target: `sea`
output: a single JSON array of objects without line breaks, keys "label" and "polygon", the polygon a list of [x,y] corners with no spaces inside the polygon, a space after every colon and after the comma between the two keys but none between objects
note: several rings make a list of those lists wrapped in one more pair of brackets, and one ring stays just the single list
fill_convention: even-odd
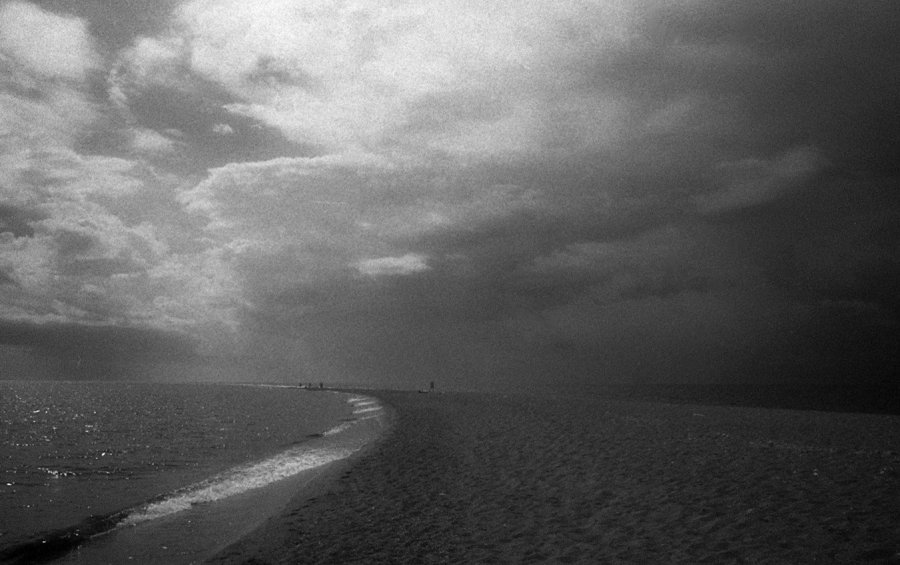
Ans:
[{"label": "sea", "polygon": [[243,535],[285,504],[300,486],[297,480],[330,463],[347,457],[371,441],[386,424],[385,411],[375,398],[326,390],[308,390],[297,386],[112,382],[0,381],[0,563],[60,562],[65,563],[198,563]]}]

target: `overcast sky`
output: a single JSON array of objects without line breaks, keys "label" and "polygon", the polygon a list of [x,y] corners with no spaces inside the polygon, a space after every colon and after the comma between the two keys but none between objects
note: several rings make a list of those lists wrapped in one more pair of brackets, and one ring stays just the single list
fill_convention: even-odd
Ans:
[{"label": "overcast sky", "polygon": [[218,367],[241,367],[245,380],[277,378],[417,387],[430,380],[457,387],[645,381],[783,380],[862,382],[893,378],[898,366],[900,255],[900,4],[894,0],[832,1],[414,0],[373,1],[231,0],[48,0],[0,3],[0,361],[2,379],[87,366],[107,368],[92,376],[128,377],[130,364],[203,359]]}]

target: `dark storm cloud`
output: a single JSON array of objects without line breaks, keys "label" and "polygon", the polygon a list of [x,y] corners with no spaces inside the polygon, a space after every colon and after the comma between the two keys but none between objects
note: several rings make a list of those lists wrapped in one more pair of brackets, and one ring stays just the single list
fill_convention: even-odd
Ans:
[{"label": "dark storm cloud", "polygon": [[[225,106],[235,100],[230,95],[200,79],[193,79],[189,88],[153,84],[133,89],[128,97],[128,108],[134,120],[143,127],[164,134],[177,143],[180,149],[167,157],[172,164],[193,171],[200,162],[207,168],[236,161],[263,160],[289,153],[302,152],[302,148],[289,144],[280,132],[253,119],[237,115],[226,110]],[[96,137],[89,142],[94,150],[115,141],[116,136],[107,131],[105,136]]]},{"label": "dark storm cloud", "polygon": [[893,141],[900,126],[900,41],[895,31],[900,23],[900,6],[887,0],[859,4],[835,1],[770,4],[736,2],[681,5],[660,10],[643,25],[641,47],[631,48],[608,61],[599,62],[587,77],[594,88],[617,90],[651,108],[681,96],[697,96],[708,110],[708,123],[697,125],[702,138],[733,150],[749,149],[768,153],[774,148],[808,144],[819,148],[843,168],[897,172],[898,148]]},{"label": "dark storm cloud", "polygon": [[453,127],[461,122],[489,122],[498,120],[509,110],[497,96],[487,92],[472,92],[462,91],[427,95],[415,100],[409,109],[407,115],[408,127],[412,130],[430,130],[441,131],[449,127]]},{"label": "dark storm cloud", "polygon": [[84,255],[100,245],[100,241],[95,235],[78,231],[62,229],[56,232],[53,237],[61,254],[68,256],[73,255]]},{"label": "dark storm cloud", "polygon": [[[900,41],[894,33],[898,8],[889,2],[857,6],[833,2],[800,2],[771,8],[741,3],[675,5],[651,11],[635,27],[635,38],[599,55],[577,48],[568,68],[584,96],[611,97],[627,105],[626,129],[617,145],[568,151],[565,155],[538,152],[529,163],[486,160],[465,172],[482,184],[512,183],[537,195],[537,205],[466,222],[451,222],[423,231],[399,232],[387,240],[397,256],[410,251],[428,258],[428,271],[369,280],[349,271],[332,271],[329,279],[270,288],[254,296],[250,312],[254,326],[297,334],[326,365],[343,367],[350,374],[378,373],[376,380],[423,372],[478,381],[479,366],[499,381],[593,380],[791,380],[870,381],[885,377],[896,359],[890,349],[900,314],[892,288],[900,287],[897,193],[890,187],[898,156],[896,148]],[[509,100],[466,89],[421,97],[407,107],[406,126],[419,133],[456,131],[465,124],[496,124],[514,112]],[[387,210],[430,197],[416,190],[379,203]],[[547,125],[550,135],[564,125]]]},{"label": "dark storm cloud", "polygon": [[0,234],[4,233],[8,233],[15,237],[32,237],[34,234],[34,229],[31,224],[45,218],[44,214],[32,209],[0,204]]},{"label": "dark storm cloud", "polygon": [[179,4],[180,0],[157,0],[153,2],[145,2],[141,0],[120,0],[111,5],[103,0],[36,0],[34,3],[51,12],[76,16],[89,20],[93,34],[103,41],[106,47],[111,50],[125,47],[138,35],[143,34],[147,35],[161,31],[168,23],[169,14],[173,8]]},{"label": "dark storm cloud", "polygon": [[873,384],[895,386],[899,359],[896,346],[900,333],[897,317],[876,304],[852,301],[819,300],[807,302],[795,301],[781,304],[769,329],[768,339],[759,341],[752,349],[733,352],[726,381],[813,385],[869,386]]},{"label": "dark storm cloud", "polygon": [[[94,76],[103,57],[107,68],[103,91],[89,98],[99,117],[78,139],[77,151],[118,155],[119,160],[74,158],[71,151],[42,151],[17,166],[15,179],[50,218],[3,203],[0,212],[8,316],[15,319],[80,319],[93,323],[140,319],[179,328],[199,324],[209,349],[280,361],[326,379],[406,386],[432,375],[459,386],[639,380],[887,379],[898,358],[889,349],[898,335],[900,271],[900,203],[896,189],[900,121],[900,10],[894,2],[803,1],[773,5],[737,2],[643,3],[498,2],[490,13],[455,2],[426,2],[411,27],[407,7],[396,4],[347,11],[325,3],[312,17],[290,3],[186,2],[161,22],[160,9],[124,3],[115,16],[100,16],[97,3],[46,2],[45,7],[87,18],[108,52],[87,54],[84,74]],[[101,335],[62,325],[42,336],[59,336],[67,355]],[[27,81],[10,89],[21,109],[55,100],[49,78],[42,99],[29,98]],[[64,52],[51,58],[25,57],[35,68],[60,72]],[[36,327],[17,322],[22,334],[39,341]],[[121,338],[121,349],[140,350],[137,338]]]},{"label": "dark storm cloud", "polygon": [[13,285],[13,286],[17,285],[16,281],[10,276],[6,273],[0,270],[0,285]]},{"label": "dark storm cloud", "polygon": [[812,189],[767,207],[753,210],[738,211],[712,220],[711,225],[750,261],[764,271],[769,284],[783,292],[797,296],[839,300],[859,300],[877,302],[900,314],[896,297],[892,290],[900,280],[898,265],[900,258],[900,230],[896,229],[900,208],[894,179],[861,179],[843,176],[832,176],[818,180]]},{"label": "dark storm cloud", "polygon": [[74,361],[81,359],[86,362],[123,363],[157,361],[161,362],[187,360],[195,355],[196,341],[181,334],[148,328],[108,326],[90,326],[78,324],[58,323],[39,324],[28,322],[4,321],[0,323],[0,344],[25,347],[33,351]]}]

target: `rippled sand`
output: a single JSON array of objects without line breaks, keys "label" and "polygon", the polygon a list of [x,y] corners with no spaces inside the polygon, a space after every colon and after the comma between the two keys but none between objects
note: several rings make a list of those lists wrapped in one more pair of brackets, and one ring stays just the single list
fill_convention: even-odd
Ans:
[{"label": "rippled sand", "polygon": [[397,409],[398,423],[389,437],[311,497],[299,496],[289,510],[218,556],[218,563],[860,563],[900,563],[900,417],[819,412],[616,401],[595,398],[441,394],[385,393],[377,395]]}]

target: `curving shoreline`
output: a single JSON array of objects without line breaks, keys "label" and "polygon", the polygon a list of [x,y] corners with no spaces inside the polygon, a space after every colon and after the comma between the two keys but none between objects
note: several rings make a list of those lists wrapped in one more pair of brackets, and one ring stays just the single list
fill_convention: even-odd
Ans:
[{"label": "curving shoreline", "polygon": [[392,412],[369,396],[334,392],[345,397],[348,407],[345,417],[320,433],[314,433],[286,449],[259,460],[248,462],[125,510],[120,511],[100,520],[93,519],[45,538],[11,547],[0,556],[0,563],[56,562],[88,565],[131,562],[153,564],[197,563],[214,555],[231,543],[250,533],[272,516],[278,514],[297,493],[307,492],[377,442],[392,422]]},{"label": "curving shoreline", "polygon": [[538,397],[479,394],[428,394],[385,392],[375,394],[397,410],[397,425],[388,437],[310,497],[296,498],[282,514],[215,557],[211,563],[449,563],[522,562],[727,563],[750,562],[897,563],[899,547],[895,518],[900,492],[900,453],[893,451],[893,438],[900,437],[900,418],[889,416],[617,401],[588,397]]}]

